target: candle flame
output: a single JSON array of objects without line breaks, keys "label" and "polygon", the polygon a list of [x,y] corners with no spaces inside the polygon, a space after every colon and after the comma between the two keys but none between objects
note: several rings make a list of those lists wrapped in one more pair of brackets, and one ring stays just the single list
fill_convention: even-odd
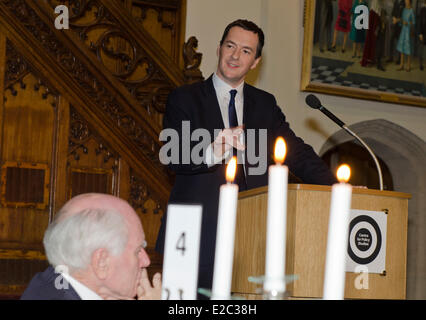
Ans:
[{"label": "candle flame", "polygon": [[226,178],[227,182],[232,183],[235,177],[236,171],[237,162],[237,158],[234,156],[229,162],[227,166],[226,173]]},{"label": "candle flame", "polygon": [[339,181],[340,182],[348,182],[350,178],[351,173],[351,169],[350,168],[347,164],[343,164],[338,168],[337,173],[337,178]]},{"label": "candle flame", "polygon": [[282,137],[278,137],[276,140],[275,144],[274,157],[276,163],[279,164],[283,164],[286,155],[287,149],[285,141]]}]

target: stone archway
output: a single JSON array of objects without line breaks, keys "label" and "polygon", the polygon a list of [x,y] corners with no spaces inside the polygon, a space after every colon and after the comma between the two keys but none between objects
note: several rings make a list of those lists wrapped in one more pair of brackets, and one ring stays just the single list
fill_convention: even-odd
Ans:
[{"label": "stone archway", "polygon": [[[426,142],[406,129],[387,120],[377,119],[354,124],[348,127],[364,140],[375,153],[379,157],[386,163],[390,170],[393,178],[395,191],[410,193],[413,198],[409,200],[408,209],[408,237],[407,260],[407,299],[426,299],[426,189]],[[330,149],[341,144],[355,139],[342,129],[337,132],[327,139],[319,153],[321,157]]]}]

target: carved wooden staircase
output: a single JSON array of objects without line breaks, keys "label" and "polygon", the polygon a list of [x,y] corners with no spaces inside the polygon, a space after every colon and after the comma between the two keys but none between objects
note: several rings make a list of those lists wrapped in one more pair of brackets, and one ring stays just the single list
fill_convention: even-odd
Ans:
[{"label": "carved wooden staircase", "polygon": [[[161,268],[162,258],[153,251],[161,217],[165,209],[174,177],[157,159],[161,145],[158,139],[167,95],[173,88],[203,78],[198,67],[202,56],[195,52],[196,39],[192,38],[184,45],[184,31],[185,0],[127,0],[123,1],[97,0],[64,1],[48,0],[0,0],[0,91],[4,99],[0,99],[0,137],[1,182],[0,217],[0,295],[19,296],[33,274],[46,266],[41,242],[45,228],[56,212],[71,196],[86,192],[102,192],[114,194],[127,200],[140,215],[146,234],[153,272]],[[55,8],[58,4],[66,5],[69,10],[69,30],[55,29]]]}]

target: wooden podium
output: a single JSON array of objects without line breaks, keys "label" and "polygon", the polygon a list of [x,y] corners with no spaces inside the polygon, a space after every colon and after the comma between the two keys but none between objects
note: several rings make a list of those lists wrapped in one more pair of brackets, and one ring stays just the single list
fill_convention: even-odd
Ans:
[{"label": "wooden podium", "polygon": [[[287,285],[287,291],[290,299],[313,299],[322,298],[329,214],[331,197],[331,187],[315,185],[289,184],[288,192],[286,259],[286,275],[297,275],[298,279]],[[355,287],[356,279],[361,274],[346,272],[345,299],[405,299],[406,293],[407,222],[408,218],[408,201],[411,196],[405,193],[354,188],[353,192],[351,208],[363,210],[380,211],[387,209],[386,269],[384,274],[368,273],[368,289],[359,289]],[[265,267],[267,203],[267,186],[239,193],[238,203],[232,287],[232,293],[250,299],[263,299],[260,292],[261,285],[249,282],[247,277],[264,275]]]}]

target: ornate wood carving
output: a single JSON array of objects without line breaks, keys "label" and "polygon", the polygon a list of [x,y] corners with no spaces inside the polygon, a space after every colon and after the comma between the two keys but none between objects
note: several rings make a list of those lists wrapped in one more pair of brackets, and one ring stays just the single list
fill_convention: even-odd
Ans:
[{"label": "ornate wood carving", "polygon": [[89,138],[91,134],[88,126],[86,122],[82,121],[81,117],[75,111],[71,106],[70,108],[70,121],[69,144],[69,154],[72,155],[75,160],[79,160],[80,156],[79,152],[83,152],[84,154],[88,154],[88,149],[84,144]]},{"label": "ornate wood carving", "polygon": [[168,11],[172,11],[175,15],[178,10],[180,6],[180,1],[150,1],[136,0],[132,0],[132,6],[137,7],[141,9],[140,15],[134,16],[136,21],[143,21],[146,17],[146,12],[148,9],[152,9],[156,11],[158,16],[157,21],[161,24],[162,28],[170,29],[172,36],[174,36],[176,32],[176,25],[175,21],[170,22],[164,21],[164,13]]},{"label": "ornate wood carving", "polygon": [[41,95],[43,99],[47,99],[49,95],[52,95],[54,99],[52,103],[53,108],[57,106],[58,94],[51,86],[46,84],[40,77],[35,76],[33,70],[30,66],[28,62],[24,59],[22,55],[18,53],[11,42],[8,39],[6,42],[6,64],[4,81],[4,85],[5,91],[10,90],[12,95],[15,96],[19,93],[14,86],[18,83],[21,89],[26,89],[26,85],[24,81],[25,76],[31,73],[36,77],[37,81],[33,88],[35,91],[39,91],[42,86],[45,90]]},{"label": "ornate wood carving", "polygon": [[81,155],[80,153],[87,154],[89,150],[86,144],[90,139],[94,139],[98,144],[94,151],[97,156],[103,156],[103,162],[106,163],[111,159],[118,160],[118,155],[108,147],[106,145],[98,135],[93,132],[89,127],[87,123],[77,112],[74,107],[70,106],[70,121],[69,144],[69,155],[73,156],[74,159],[78,161]]},{"label": "ornate wood carving", "polygon": [[[95,53],[97,60],[103,64],[112,74],[117,80],[121,82],[130,93],[148,113],[157,124],[161,127],[162,114],[164,113],[164,106],[158,103],[158,101],[163,101],[170,91],[174,86],[161,69],[138,43],[133,39],[129,35],[124,28],[122,28],[106,7],[99,1],[95,0],[81,0],[77,1],[61,1],[69,6],[70,17],[69,21],[70,29],[77,34],[82,41],[89,49]],[[59,2],[55,0],[48,0],[52,7],[56,6]]]},{"label": "ornate wood carving", "polygon": [[163,202],[150,192],[148,188],[146,183],[131,170],[130,179],[130,193],[129,202],[135,210],[140,209],[142,213],[146,214],[148,212],[146,206],[146,201],[150,200],[154,201],[155,207],[152,213],[157,214],[165,212],[166,203]]},{"label": "ornate wood carving", "polygon": [[70,116],[68,145],[67,178],[67,197],[70,198],[78,194],[89,192],[96,192],[116,194],[116,184],[118,181],[118,165],[120,157],[118,153],[110,148],[105,141],[105,139],[101,138],[96,131],[91,128],[90,126],[76,110],[71,104],[70,106]]},{"label": "ornate wood carving", "polygon": [[158,157],[158,153],[160,146],[158,141],[146,133],[143,127],[131,116],[126,111],[117,101],[112,92],[102,85],[80,60],[57,39],[51,28],[41,21],[33,9],[27,5],[25,1],[21,0],[7,0],[4,2],[26,28],[43,46],[50,55],[54,57],[59,64],[64,68],[67,73],[73,76],[73,77],[90,97],[97,103],[115,124],[119,128],[128,136],[153,163],[159,164]]},{"label": "ornate wood carving", "polygon": [[[103,69],[92,63],[92,59],[82,58],[81,52],[75,51],[78,39],[74,37],[68,37],[69,33],[52,29],[44,28],[45,22],[36,20],[38,14],[49,24],[49,18],[40,12],[39,4],[44,6],[43,10],[51,14],[50,9],[46,8],[47,3],[30,1],[26,2],[17,0],[20,2],[0,2],[2,8],[1,21],[3,25],[22,51],[42,74],[49,74],[49,78],[58,83],[66,98],[70,101],[77,104],[79,109],[85,117],[90,117],[92,125],[99,125],[102,135],[112,135],[111,142],[128,162],[141,176],[148,177],[150,189],[155,191],[163,201],[167,200],[170,188],[171,176],[165,167],[159,164],[157,157],[159,147],[155,145],[158,136],[151,131],[149,135],[144,131],[145,127],[141,125],[134,119],[143,120],[139,117],[133,117],[136,113],[117,115],[122,110],[126,110],[130,106],[117,104],[105,102],[106,98],[121,99],[120,103],[129,102],[122,92],[113,91],[118,85],[111,87],[111,83],[107,83],[103,77],[99,80],[93,75],[103,76],[99,74]],[[93,102],[103,102],[102,106],[112,111],[104,114]],[[135,129],[131,132],[127,131],[123,134],[118,132],[113,123],[118,123],[122,132],[122,128]],[[157,167],[152,167],[153,161],[146,161],[146,153],[150,153],[157,163]],[[74,80],[78,77],[86,81],[79,88]],[[84,63],[89,63],[90,72],[85,70],[85,66],[79,58],[83,59]],[[27,42],[29,47],[34,48],[34,54],[30,50],[26,50]],[[49,61],[45,66],[38,62],[42,60]],[[110,124],[104,115],[108,116],[114,122]],[[64,72],[64,66],[69,68],[71,72]],[[83,55],[88,58],[87,51],[83,50]],[[36,21],[33,27],[28,21]],[[75,91],[74,97],[70,94],[70,90]],[[109,88],[103,87],[100,83],[105,83]],[[12,14],[19,10],[22,14]],[[46,41],[36,41],[42,37]],[[137,141],[137,145],[128,142]],[[18,16],[25,22],[18,21]],[[116,141],[123,138],[123,143]],[[56,51],[50,50],[56,47]],[[148,143],[154,143],[153,147]],[[31,8],[26,4],[31,4]],[[51,45],[47,46],[48,41]]]},{"label": "ornate wood carving", "polygon": [[184,65],[184,74],[186,79],[188,83],[197,82],[203,80],[204,78],[199,68],[201,63],[202,57],[201,53],[196,52],[196,48],[198,47],[198,40],[193,36],[188,39],[188,40],[184,45],[183,49]]},{"label": "ornate wood carving", "polygon": [[[171,178],[170,174],[158,160],[159,143],[157,126],[151,123],[158,123],[164,110],[166,98],[171,88],[184,83],[183,72],[175,65],[168,69],[172,60],[163,59],[164,54],[154,42],[152,46],[146,45],[146,39],[137,38],[138,26],[127,27],[123,12],[112,10],[117,3],[101,0],[70,0],[68,4],[76,6],[70,12],[73,16],[85,12],[86,16],[81,16],[79,30],[85,29],[81,22],[91,23],[98,18],[103,19],[97,26],[107,25],[100,31],[95,26],[87,32],[87,40],[78,38],[72,31],[55,30],[53,23],[55,17],[47,0],[0,0],[0,29],[11,40],[7,42],[4,86],[9,100],[4,105],[8,112],[9,121],[5,120],[4,127],[9,127],[8,148],[11,155],[16,141],[12,139],[15,125],[12,107],[18,109],[22,104],[27,120],[20,122],[20,126],[25,128],[26,121],[38,124],[37,129],[42,137],[39,148],[36,138],[22,140],[23,133],[16,135],[23,141],[20,145],[34,146],[34,153],[22,152],[31,156],[43,155],[50,166],[49,195],[49,217],[58,209],[68,197],[69,172],[97,175],[91,184],[85,182],[84,177],[76,182],[84,181],[83,186],[112,186],[113,193],[130,198],[133,205],[143,212],[144,226],[150,233],[150,243],[154,243],[161,216],[166,207]],[[48,221],[47,214],[42,216],[32,208],[8,208],[1,212],[0,227],[3,248],[41,248],[41,240]],[[29,280],[32,270],[25,270],[25,283]],[[44,112],[48,113],[49,125],[44,126]],[[99,13],[96,4],[104,4],[104,11]],[[115,28],[133,31],[128,33],[116,32]],[[117,68],[111,68],[111,61],[116,63]],[[0,275],[0,294],[3,279]],[[92,35],[99,32],[95,41]],[[108,175],[108,181],[101,180]],[[52,104],[54,112],[47,104]],[[109,72],[102,66],[108,66]]]},{"label": "ornate wood carving", "polygon": [[175,63],[181,66],[183,61],[181,55],[183,42],[183,38],[185,31],[185,19],[184,15],[186,11],[186,0],[160,1],[131,0],[126,3],[130,6],[129,10],[135,22],[143,26],[168,54],[173,59]]},{"label": "ornate wood carving", "polygon": [[6,41],[6,67],[4,79],[4,86],[5,90],[10,90],[13,96],[17,96],[17,91],[12,87],[15,83],[19,82],[22,89],[24,89],[25,85],[22,80],[24,76],[31,72],[28,63],[24,60],[22,56],[18,54],[12,45],[10,41]]}]

